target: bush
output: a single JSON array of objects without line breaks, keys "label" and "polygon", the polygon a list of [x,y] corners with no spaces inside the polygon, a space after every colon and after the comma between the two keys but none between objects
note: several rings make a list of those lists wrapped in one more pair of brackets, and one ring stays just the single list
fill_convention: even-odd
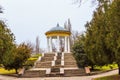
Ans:
[{"label": "bush", "polygon": [[0,67],[2,67],[2,64],[0,64]]}]

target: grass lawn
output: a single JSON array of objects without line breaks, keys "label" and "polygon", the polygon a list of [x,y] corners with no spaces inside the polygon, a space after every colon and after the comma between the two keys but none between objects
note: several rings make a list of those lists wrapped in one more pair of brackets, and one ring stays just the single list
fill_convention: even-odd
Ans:
[{"label": "grass lawn", "polygon": [[117,64],[108,64],[110,65],[100,66],[95,66],[95,68],[93,69],[103,71],[109,70],[116,69],[118,68]]},{"label": "grass lawn", "polygon": [[120,75],[113,75],[111,76],[107,76],[99,78],[95,78],[94,80],[120,80]]},{"label": "grass lawn", "polygon": [[0,68],[0,74],[10,74],[15,73],[15,70],[5,70],[4,68]]}]

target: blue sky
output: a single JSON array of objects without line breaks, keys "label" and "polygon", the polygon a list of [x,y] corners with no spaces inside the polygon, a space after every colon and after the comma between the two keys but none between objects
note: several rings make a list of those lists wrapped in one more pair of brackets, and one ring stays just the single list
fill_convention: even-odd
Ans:
[{"label": "blue sky", "polygon": [[25,41],[30,41],[33,43],[35,43],[36,36],[39,36],[40,40],[40,45],[42,48],[46,48],[47,46],[46,42],[46,37],[44,33],[53,27],[55,27],[58,22],[60,26],[64,26],[65,21],[67,21],[69,17],[70,18],[73,30],[81,32],[85,31],[85,30],[84,26],[86,22],[91,20],[93,12],[94,11],[96,6],[92,6],[91,2],[90,1],[92,0],[86,0],[85,3],[84,1],[80,7],[79,8],[79,4],[74,4],[74,0],[1,0],[0,3],[4,10],[4,14],[0,14],[0,18],[6,21],[6,22],[9,26],[9,27],[15,35],[16,37],[16,43],[18,43],[18,44]]}]

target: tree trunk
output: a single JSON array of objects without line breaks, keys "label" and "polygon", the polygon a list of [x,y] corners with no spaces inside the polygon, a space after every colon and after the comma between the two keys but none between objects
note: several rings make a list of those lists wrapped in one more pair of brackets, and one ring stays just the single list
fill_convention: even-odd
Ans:
[{"label": "tree trunk", "polygon": [[94,70],[94,66],[92,64],[91,69],[92,70]]},{"label": "tree trunk", "polygon": [[118,64],[118,73],[120,76],[120,64]]},{"label": "tree trunk", "polygon": [[17,75],[18,73],[17,69],[16,68],[15,71]]},{"label": "tree trunk", "polygon": [[118,73],[120,76],[120,65],[118,68],[119,72]]}]

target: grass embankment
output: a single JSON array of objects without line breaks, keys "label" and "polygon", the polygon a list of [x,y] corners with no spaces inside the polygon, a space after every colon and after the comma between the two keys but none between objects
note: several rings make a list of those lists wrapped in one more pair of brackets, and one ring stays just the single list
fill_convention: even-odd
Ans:
[{"label": "grass embankment", "polygon": [[120,80],[120,75],[113,75],[111,76],[107,76],[99,78],[95,78],[94,80]]},{"label": "grass embankment", "polygon": [[[95,71],[107,71],[111,70],[116,69],[118,68],[117,64],[108,64],[110,65],[100,66],[95,66],[94,70],[95,68]],[[114,75],[110,76],[108,76],[92,79],[95,80],[120,80],[120,75]]]},{"label": "grass embankment", "polygon": [[29,58],[28,59],[25,63],[25,65],[29,65],[33,66],[35,61],[41,56],[43,55],[40,54],[37,54],[33,55]]},{"label": "grass embankment", "polygon": [[108,64],[110,65],[100,66],[95,66],[94,69],[98,71],[105,71],[109,70],[116,69],[118,68],[117,64]]},{"label": "grass embankment", "polygon": [[11,74],[15,73],[15,70],[7,70],[3,68],[0,68],[0,74]]}]

